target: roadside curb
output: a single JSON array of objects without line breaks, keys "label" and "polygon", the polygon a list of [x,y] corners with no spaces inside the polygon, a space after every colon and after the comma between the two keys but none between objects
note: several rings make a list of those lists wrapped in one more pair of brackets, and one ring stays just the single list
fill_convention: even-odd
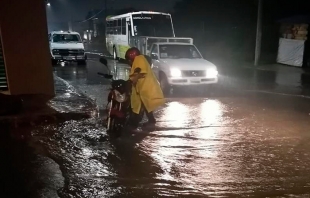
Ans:
[{"label": "roadside curb", "polygon": [[70,120],[77,120],[91,118],[94,113],[91,110],[90,112],[76,113],[63,113],[59,112],[46,114],[40,114],[34,115],[28,116],[30,115],[20,116],[8,116],[0,119],[0,127],[6,126],[7,127],[12,127],[16,128],[21,127],[27,127],[34,126],[42,124],[47,124],[59,122],[64,122]]},{"label": "roadside curb", "polygon": [[27,127],[36,126],[36,125],[53,123],[60,122],[64,122],[70,120],[74,120],[85,119],[90,118],[95,116],[98,110],[98,106],[97,106],[95,101],[88,97],[68,83],[68,82],[58,76],[54,75],[55,86],[56,94],[52,99],[45,101],[39,100],[40,96],[35,96],[26,102],[24,110],[19,114],[3,116],[0,117],[0,127],[8,127],[12,128]]}]

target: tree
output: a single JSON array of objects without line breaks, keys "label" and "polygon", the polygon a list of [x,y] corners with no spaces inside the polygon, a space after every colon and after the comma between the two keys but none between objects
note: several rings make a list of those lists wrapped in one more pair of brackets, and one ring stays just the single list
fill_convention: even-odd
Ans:
[{"label": "tree", "polygon": [[239,53],[250,51],[245,47],[247,43],[253,43],[253,39],[255,39],[255,29],[256,23],[257,5],[255,4],[256,0],[182,0],[177,2],[174,8],[173,18],[175,26],[176,34],[180,36],[186,36],[193,37],[196,44],[200,49],[207,52],[211,49],[219,49],[214,51],[218,51],[219,56],[224,56],[224,51],[226,51],[227,57],[239,51]]}]

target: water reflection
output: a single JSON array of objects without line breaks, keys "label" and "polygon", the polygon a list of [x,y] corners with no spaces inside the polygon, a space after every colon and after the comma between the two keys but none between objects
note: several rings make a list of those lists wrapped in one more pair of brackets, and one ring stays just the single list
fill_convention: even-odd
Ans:
[{"label": "water reflection", "polygon": [[186,106],[186,105],[179,102],[171,102],[169,103],[168,103],[166,108],[164,110],[164,120],[168,120],[169,121],[169,125],[171,125],[174,127],[178,127],[178,128],[182,127],[186,127],[188,126],[188,122],[189,110],[190,107]]},{"label": "water reflection", "polygon": [[[149,139],[145,143],[145,148],[162,168],[164,172],[157,175],[157,179],[169,182],[176,182],[174,185],[166,188],[162,186],[161,194],[164,195],[180,194],[184,195],[189,194],[193,196],[207,194],[210,192],[209,184],[213,183],[222,182],[226,179],[233,178],[228,172],[226,174],[227,169],[224,164],[220,165],[218,162],[221,157],[221,153],[226,144],[219,140],[226,134],[221,129],[212,127],[212,125],[220,125],[222,121],[223,115],[226,107],[218,100],[202,99],[179,99],[182,101],[176,101],[168,103],[162,115],[161,119],[169,121],[169,125],[174,127],[180,130],[173,130],[156,133],[161,136]],[[199,129],[182,129],[182,127],[191,127],[189,126],[202,127]],[[167,137],[162,139],[162,136]]]},{"label": "water reflection", "polygon": [[217,100],[204,100],[201,104],[199,108],[200,114],[199,118],[201,119],[202,123],[203,126],[215,124],[220,124],[221,119],[223,114],[223,105]]},{"label": "water reflection", "polygon": [[58,65],[53,67],[55,74],[60,77],[67,80],[76,80],[83,79],[87,78],[88,72],[87,67],[85,66],[79,66],[70,64],[62,67],[63,66],[58,66]]}]

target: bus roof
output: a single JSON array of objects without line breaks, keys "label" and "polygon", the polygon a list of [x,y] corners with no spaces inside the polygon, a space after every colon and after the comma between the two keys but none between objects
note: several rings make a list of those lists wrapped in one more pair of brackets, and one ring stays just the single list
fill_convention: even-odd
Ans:
[{"label": "bus roof", "polygon": [[49,32],[52,34],[80,34],[78,32],[70,31],[64,31],[60,30],[62,31],[55,31]]},{"label": "bus roof", "polygon": [[105,19],[110,20],[117,19],[121,18],[133,16],[131,15],[136,14],[158,14],[171,16],[171,14],[167,13],[158,12],[148,11],[140,11],[136,12],[132,12],[120,15],[113,16],[109,16]]}]

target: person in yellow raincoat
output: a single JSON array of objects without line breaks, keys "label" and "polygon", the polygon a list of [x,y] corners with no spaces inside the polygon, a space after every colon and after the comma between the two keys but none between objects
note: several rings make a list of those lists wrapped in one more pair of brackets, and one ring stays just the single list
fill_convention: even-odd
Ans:
[{"label": "person in yellow raincoat", "polygon": [[132,127],[137,128],[141,119],[141,115],[142,117],[145,112],[148,119],[146,126],[154,126],[156,122],[153,112],[157,108],[165,103],[164,95],[161,89],[157,79],[152,70],[150,64],[145,56],[140,54],[140,51],[136,48],[130,48],[126,53],[125,57],[129,64],[131,65],[130,80],[132,82],[131,105],[132,111],[132,115],[129,123]]}]

